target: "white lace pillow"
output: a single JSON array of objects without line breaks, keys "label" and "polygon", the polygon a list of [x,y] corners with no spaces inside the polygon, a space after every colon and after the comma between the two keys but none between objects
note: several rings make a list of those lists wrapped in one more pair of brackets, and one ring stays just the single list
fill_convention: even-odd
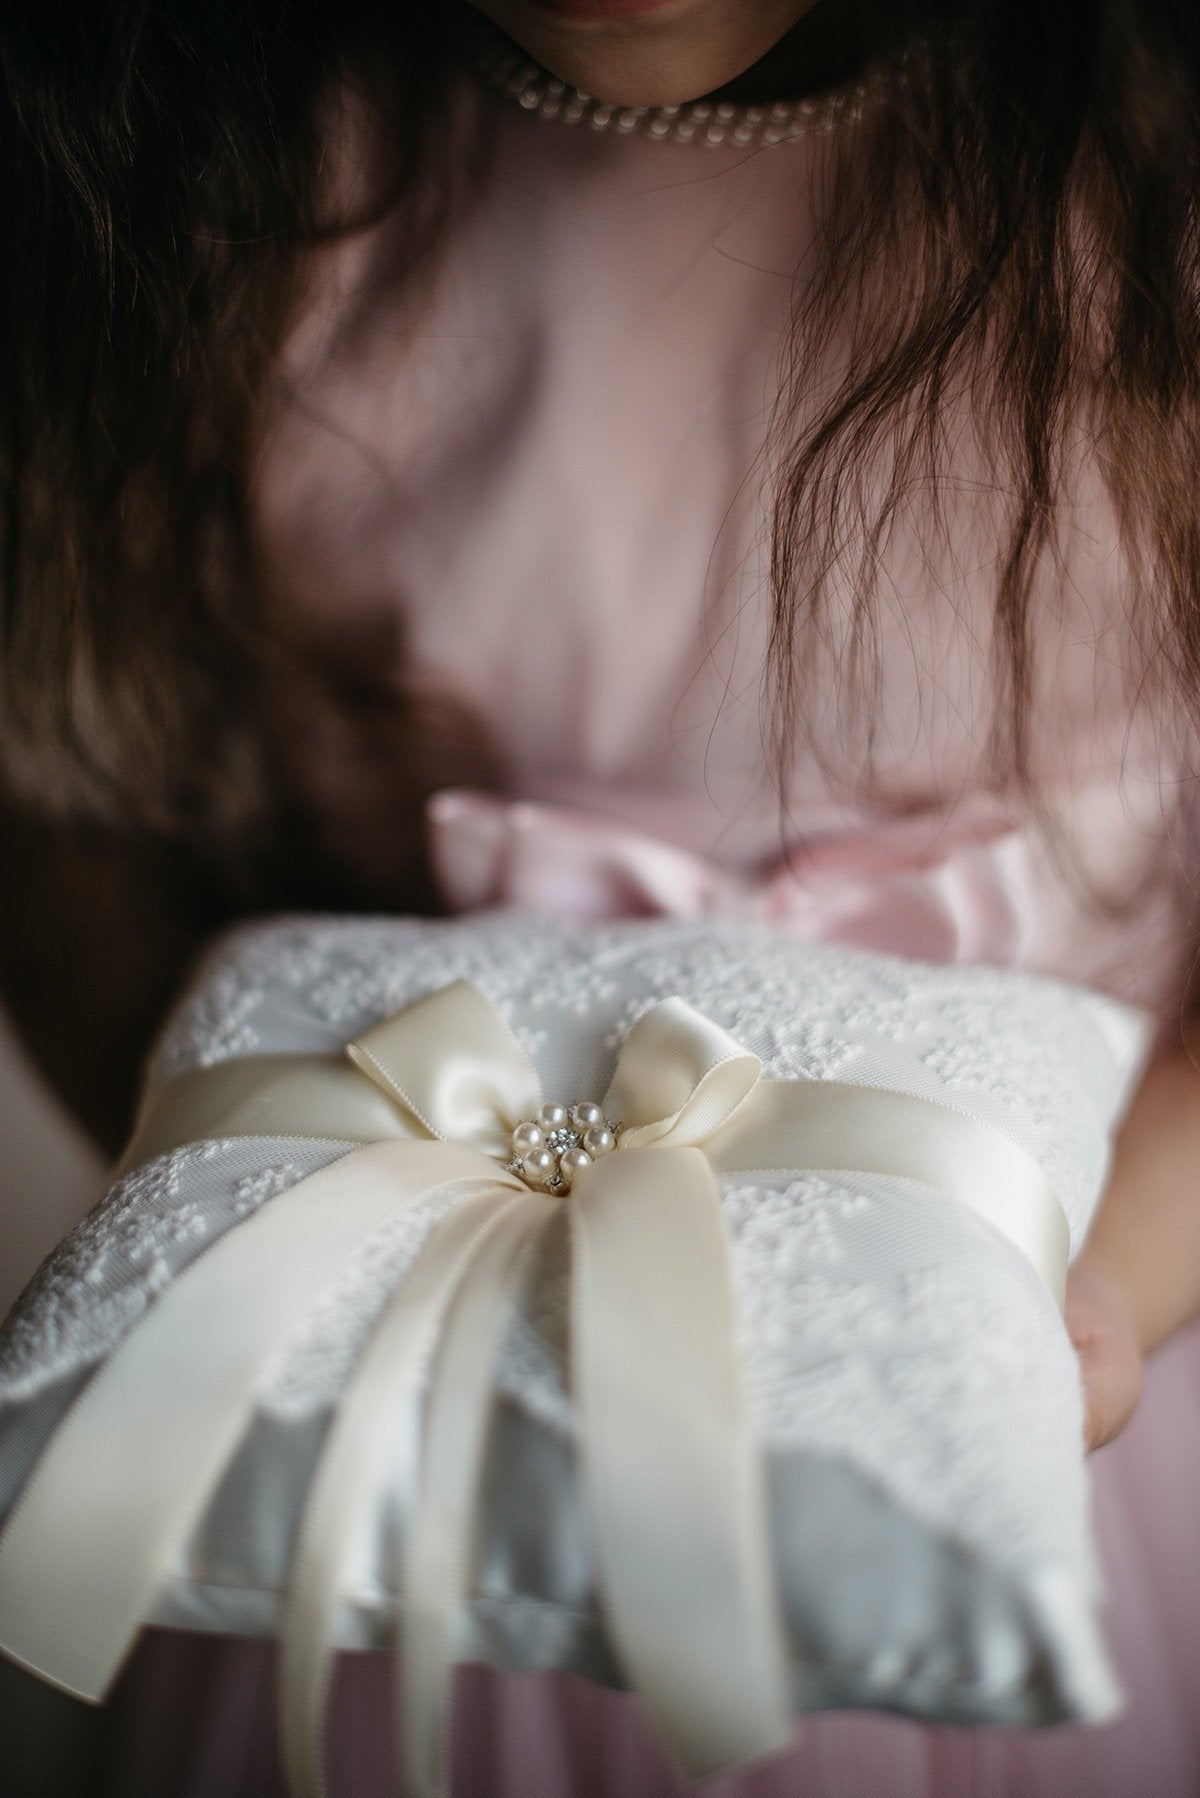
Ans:
[{"label": "white lace pillow", "polygon": [[[749,1408],[765,1449],[771,1549],[789,1646],[792,1707],[883,1706],[943,1720],[1028,1724],[1107,1716],[1118,1700],[1096,1621],[1097,1583],[1087,1525],[1078,1368],[1044,1279],[1004,1235],[967,1208],[910,1179],[877,1172],[807,1172],[802,1167],[720,1179]],[[1146,1048],[1146,1018],[1096,993],[1019,973],[924,964],[779,940],[767,927],[659,922],[577,930],[499,914],[458,923],[293,919],[239,930],[215,949],[165,1032],[148,1075],[151,1093],[192,1070],[255,1055],[339,1055],[349,1040],[449,982],[471,981],[495,1007],[556,1095],[602,1094],[630,1028],[657,1002],[677,995],[760,1058],[766,1079],[885,1089],[951,1108],[1020,1147],[1050,1179],[1078,1249],[1107,1173],[1112,1136]],[[0,1334],[0,1517],[9,1510],[75,1396],[187,1266],[238,1224],[346,1152],[344,1142],[243,1135],[180,1146],[128,1174],[40,1271]],[[472,1591],[459,1619],[454,1654],[519,1669],[561,1667],[613,1685],[626,1679],[607,1628],[583,1505],[566,1368],[567,1231],[546,1232],[528,1294],[502,1341]],[[171,1627],[273,1634],[299,1516],[335,1406],[383,1308],[456,1198],[446,1191],[397,1215],[335,1269],[259,1396],[252,1422],[160,1581],[146,1619]],[[395,1537],[405,1526],[409,1458],[397,1451],[393,1488],[356,1544],[336,1623],[343,1647],[390,1642],[396,1603]]]}]

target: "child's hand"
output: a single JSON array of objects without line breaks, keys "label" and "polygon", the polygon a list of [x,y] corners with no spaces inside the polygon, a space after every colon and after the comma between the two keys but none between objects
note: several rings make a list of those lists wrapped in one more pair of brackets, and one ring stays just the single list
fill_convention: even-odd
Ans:
[{"label": "child's hand", "polygon": [[1066,1324],[1081,1364],[1087,1407],[1087,1447],[1095,1448],[1123,1429],[1136,1404],[1141,1382],[1140,1355],[1151,1353],[1177,1329],[1200,1315],[1200,1018],[1188,1019],[1176,1048],[1159,1054],[1147,1070],[1118,1137],[1109,1186],[1080,1255],[1067,1278]]},{"label": "child's hand", "polygon": [[1085,1251],[1068,1272],[1065,1319],[1070,1339],[1079,1357],[1085,1397],[1085,1442],[1089,1452],[1113,1438],[1129,1421],[1141,1392],[1142,1360],[1137,1333],[1128,1304],[1116,1286],[1089,1259]]}]

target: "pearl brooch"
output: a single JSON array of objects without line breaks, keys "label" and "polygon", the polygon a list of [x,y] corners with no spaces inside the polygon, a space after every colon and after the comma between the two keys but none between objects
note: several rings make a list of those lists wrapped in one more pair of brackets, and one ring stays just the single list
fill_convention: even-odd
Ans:
[{"label": "pearl brooch", "polygon": [[606,1120],[602,1106],[589,1100],[570,1107],[554,1102],[543,1104],[536,1119],[521,1120],[514,1128],[511,1139],[512,1156],[507,1166],[530,1186],[558,1194],[569,1192],[575,1179],[590,1163],[615,1149],[621,1125]]}]

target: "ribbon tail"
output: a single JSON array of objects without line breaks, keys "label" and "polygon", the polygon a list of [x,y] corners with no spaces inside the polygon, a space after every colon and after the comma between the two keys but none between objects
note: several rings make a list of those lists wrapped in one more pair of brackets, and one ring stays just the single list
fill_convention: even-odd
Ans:
[{"label": "ribbon tail", "polygon": [[399,1702],[401,1789],[404,1798],[443,1798],[449,1787],[449,1732],[456,1629],[472,1576],[480,1482],[494,1387],[494,1364],[512,1304],[526,1274],[536,1238],[559,1206],[532,1193],[498,1213],[482,1233],[451,1304],[433,1369],[422,1447],[420,1477],[402,1558],[400,1608]]},{"label": "ribbon tail", "polygon": [[496,1178],[496,1169],[476,1153],[436,1143],[388,1142],[351,1153],[275,1198],[219,1239],[172,1284],[85,1387],[36,1466],[0,1535],[0,1648],[14,1660],[66,1691],[91,1701],[102,1700],[180,1550],[203,1513],[289,1338],[344,1260],[393,1214],[447,1184]]},{"label": "ribbon tail", "polygon": [[791,1745],[786,1638],[778,1608],[761,1463],[741,1387],[735,1310],[719,1195],[710,1166],[697,1149],[631,1148],[587,1168],[572,1194],[572,1368],[586,1492],[605,1612],[626,1675],[680,1766],[694,1779]]},{"label": "ribbon tail", "polygon": [[394,1463],[399,1431],[415,1413],[427,1359],[458,1285],[495,1221],[523,1203],[505,1184],[469,1198],[438,1226],[374,1331],[341,1400],[322,1451],[298,1531],[282,1613],[281,1742],[290,1788],[298,1798],[322,1798],[325,1789],[322,1762],[323,1725],[335,1649],[338,1606],[347,1585],[347,1565],[377,1508]]}]

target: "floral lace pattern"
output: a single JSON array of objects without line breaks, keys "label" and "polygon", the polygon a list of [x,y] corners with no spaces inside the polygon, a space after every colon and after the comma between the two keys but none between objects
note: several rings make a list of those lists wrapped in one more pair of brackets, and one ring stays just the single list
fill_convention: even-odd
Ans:
[{"label": "floral lace pattern", "polygon": [[[1104,1180],[1111,1127],[1137,1069],[1145,1033],[1142,1017],[1097,994],[1015,972],[928,965],[786,940],[755,924],[620,924],[584,931],[500,914],[462,923],[297,919],[239,929],[217,947],[167,1028],[150,1071],[153,1084],[238,1054],[330,1051],[415,998],[460,977],[478,983],[538,1062],[547,1094],[604,1090],[616,1051],[634,1020],[658,999],[679,993],[760,1054],[768,1077],[853,1080],[940,1099],[1007,1131],[1039,1159],[1058,1189],[1078,1244]],[[770,1450],[810,1449],[844,1458],[931,1526],[995,1560],[1066,1563],[1088,1578],[1078,1380],[1063,1327],[1038,1277],[1019,1255],[970,1213],[899,1180],[799,1173],[724,1182],[751,1400]],[[0,1411],[42,1395],[48,1404],[115,1346],[167,1282],[221,1232],[338,1154],[337,1146],[242,1139],[179,1150],[126,1177],[45,1265],[0,1336]],[[377,1314],[453,1197],[445,1193],[397,1219],[343,1265],[283,1357],[261,1409],[278,1421],[310,1419],[336,1400]],[[529,1301],[509,1332],[499,1368],[499,1388],[549,1429],[572,1428],[565,1372],[566,1231],[549,1241]]]},{"label": "floral lace pattern", "polygon": [[258,1140],[186,1146],[123,1178],[45,1262],[10,1315],[0,1336],[0,1406],[22,1402],[94,1365],[114,1348],[158,1295],[201,1250],[269,1198],[276,1196],[337,1152],[301,1144],[285,1159]]}]

